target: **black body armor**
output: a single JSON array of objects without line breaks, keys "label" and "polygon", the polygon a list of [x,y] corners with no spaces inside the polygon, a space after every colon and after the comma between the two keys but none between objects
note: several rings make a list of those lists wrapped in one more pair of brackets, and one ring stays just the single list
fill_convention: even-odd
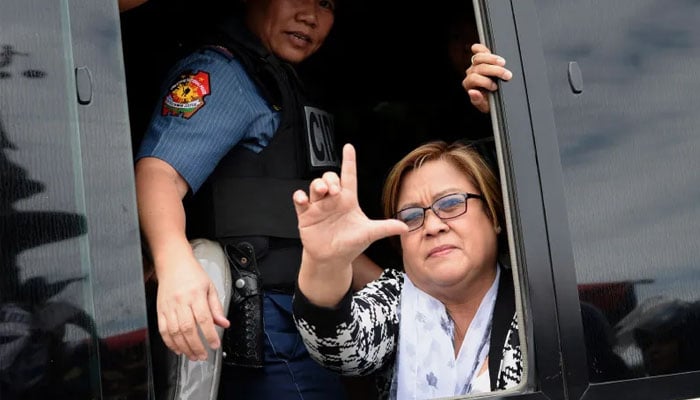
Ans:
[{"label": "black body armor", "polygon": [[298,189],[307,190],[312,179],[329,170],[339,170],[340,161],[335,143],[332,115],[306,101],[304,89],[293,67],[279,59],[266,50],[255,36],[244,28],[242,22],[223,24],[217,35],[211,39],[215,49],[240,62],[272,109],[281,112],[280,124],[271,141],[259,154],[239,145],[235,146],[220,162],[201,190],[186,202],[188,237],[205,237],[218,240],[223,245],[247,242],[254,246],[261,274],[263,287],[292,293],[300,263],[301,249],[292,197],[293,192]]}]

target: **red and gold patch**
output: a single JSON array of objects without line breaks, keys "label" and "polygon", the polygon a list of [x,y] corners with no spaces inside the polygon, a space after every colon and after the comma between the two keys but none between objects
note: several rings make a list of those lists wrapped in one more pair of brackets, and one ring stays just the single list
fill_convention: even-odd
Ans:
[{"label": "red and gold patch", "polygon": [[205,105],[204,97],[211,93],[210,86],[209,74],[203,70],[195,73],[190,73],[181,75],[178,81],[170,87],[170,90],[163,100],[162,111],[162,116],[181,116],[186,119],[190,118],[200,109]]}]

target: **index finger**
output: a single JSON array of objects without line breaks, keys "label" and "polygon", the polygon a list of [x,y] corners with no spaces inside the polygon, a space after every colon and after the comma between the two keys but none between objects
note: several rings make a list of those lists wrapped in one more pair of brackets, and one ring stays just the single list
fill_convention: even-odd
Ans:
[{"label": "index finger", "polygon": [[197,322],[194,316],[191,306],[184,305],[177,308],[177,317],[180,334],[191,351],[186,354],[194,361],[202,357],[206,358],[206,351],[199,335]]},{"label": "index finger", "polygon": [[470,48],[473,54],[483,53],[490,54],[491,52],[489,48],[484,45],[479,43],[475,43]]},{"label": "index finger", "polygon": [[357,191],[357,184],[356,161],[356,156],[354,147],[350,144],[345,144],[343,148],[343,157],[341,167],[341,175],[340,180],[342,188],[350,190],[355,194]]},{"label": "index finger", "polygon": [[212,312],[210,311],[207,299],[199,298],[192,304],[192,308],[197,324],[201,330],[201,332],[208,343],[210,348],[217,348],[219,344],[218,334],[215,329],[214,325]]}]

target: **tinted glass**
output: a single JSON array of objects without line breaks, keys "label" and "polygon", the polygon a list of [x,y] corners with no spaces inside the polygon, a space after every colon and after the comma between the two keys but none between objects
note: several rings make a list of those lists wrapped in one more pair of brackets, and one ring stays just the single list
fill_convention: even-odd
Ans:
[{"label": "tinted glass", "polygon": [[[124,95],[120,96],[118,24],[115,5],[82,2],[80,12],[74,12],[77,1],[3,0],[0,4],[0,211],[0,393],[1,399],[90,398],[147,398],[148,380],[145,338],[146,324],[130,155]],[[92,70],[92,99],[80,106],[76,98],[76,65],[88,65]],[[99,62],[91,62],[86,55],[92,47],[100,49]],[[90,35],[82,35],[86,22],[93,27]]]},{"label": "tinted glass", "polygon": [[[700,124],[700,76],[697,71],[700,64],[700,9],[696,0],[630,0],[610,2],[536,0],[563,168],[566,201],[580,298],[586,315],[598,322],[601,329],[587,333],[587,346],[610,346],[620,359],[615,378],[665,374],[700,369],[700,266],[700,248],[697,244],[700,233]],[[577,66],[580,71],[583,92],[576,94],[570,81],[577,82]],[[610,375],[592,376],[592,381],[613,379]],[[570,61],[576,63],[569,74]]]}]

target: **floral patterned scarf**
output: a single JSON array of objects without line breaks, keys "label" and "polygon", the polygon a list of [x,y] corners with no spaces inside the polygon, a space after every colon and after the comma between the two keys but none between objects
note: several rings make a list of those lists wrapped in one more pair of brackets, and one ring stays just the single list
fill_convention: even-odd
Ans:
[{"label": "floral patterned scarf", "polygon": [[473,391],[472,384],[486,359],[489,349],[492,315],[495,303],[500,275],[500,267],[496,267],[497,273],[494,281],[484,297],[467,331],[456,360],[454,354],[454,324],[443,303],[415,287],[405,273],[399,312],[399,334],[397,358],[390,394],[390,399],[424,399],[468,394]]}]

